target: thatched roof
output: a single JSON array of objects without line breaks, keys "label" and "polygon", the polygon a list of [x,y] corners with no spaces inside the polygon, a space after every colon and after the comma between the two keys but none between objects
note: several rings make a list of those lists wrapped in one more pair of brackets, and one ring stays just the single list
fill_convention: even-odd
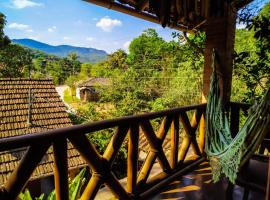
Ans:
[{"label": "thatched roof", "polygon": [[[70,120],[67,115],[65,106],[55,89],[53,82],[49,79],[34,79],[0,78],[0,138],[6,138],[15,136],[41,132],[42,131],[70,126],[72,125]],[[0,152],[0,185],[4,184],[10,174],[17,165],[24,153],[26,149],[17,149],[10,151]],[[52,148],[50,148],[43,160],[38,166],[31,178],[32,179],[38,178],[50,175],[53,173],[53,153]],[[69,142],[68,147],[68,160],[69,168],[76,168],[85,165],[85,162],[80,158],[79,154]],[[31,100],[29,100],[29,90],[31,95]],[[30,109],[30,101],[32,105]]]},{"label": "thatched roof", "polygon": [[234,6],[238,9],[244,6],[253,0],[230,0],[232,1],[224,0],[83,0],[109,9],[111,9],[140,18],[156,23],[160,23],[163,27],[168,26],[178,30],[190,32],[195,31],[198,29],[202,29],[208,17],[222,16],[226,10],[226,6]]}]

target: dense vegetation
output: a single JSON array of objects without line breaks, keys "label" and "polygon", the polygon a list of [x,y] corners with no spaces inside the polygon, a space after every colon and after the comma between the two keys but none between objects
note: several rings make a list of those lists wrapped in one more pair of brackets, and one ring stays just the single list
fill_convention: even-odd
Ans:
[{"label": "dense vegetation", "polygon": [[[80,63],[76,54],[73,53],[64,58],[60,58],[24,48],[14,44],[10,44],[10,40],[3,33],[5,18],[1,14],[0,21],[0,77],[23,77],[31,75],[36,78],[52,77],[56,84],[68,84],[71,89],[71,96],[75,96],[75,88],[78,83],[91,77],[106,77],[112,80],[112,84],[100,89],[100,102],[83,103],[73,98],[68,98],[75,103],[76,113],[71,113],[73,123],[82,123],[88,121],[93,121],[127,115],[159,110],[182,105],[188,105],[200,102],[200,93],[202,84],[203,52],[205,37],[204,33],[188,36],[175,33],[171,41],[166,41],[160,37],[154,29],[146,30],[131,42],[128,53],[122,50],[118,50],[108,56],[106,60],[96,64]],[[258,15],[248,20],[247,27],[236,31],[235,53],[232,96],[233,101],[252,102],[262,96],[265,90],[269,87],[270,76],[270,4],[268,2]],[[103,152],[114,130],[108,130],[89,136],[99,151]],[[126,149],[124,145],[114,165],[115,171],[126,162]],[[119,178],[124,174],[118,174]]]}]

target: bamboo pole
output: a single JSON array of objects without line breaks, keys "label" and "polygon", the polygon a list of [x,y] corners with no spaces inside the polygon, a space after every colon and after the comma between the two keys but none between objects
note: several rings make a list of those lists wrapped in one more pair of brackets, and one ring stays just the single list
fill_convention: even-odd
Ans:
[{"label": "bamboo pole", "polygon": [[[75,148],[79,151],[81,155],[87,162],[95,173],[101,176],[102,181],[104,181],[106,185],[110,188],[114,195],[121,199],[130,199],[130,197],[121,185],[115,176],[112,174],[109,161],[101,157],[94,147],[85,135],[76,135],[78,136],[69,137],[69,139]],[[98,183],[99,179],[95,179],[92,186],[98,187],[101,185]],[[94,192],[98,189],[96,188],[91,190],[93,191]],[[91,187],[91,185],[88,184],[89,187]],[[90,190],[89,188],[87,189]]]},{"label": "bamboo pole", "polygon": [[173,117],[175,118],[174,119],[171,125],[171,145],[170,160],[171,168],[174,169],[175,169],[178,163],[178,154],[179,138],[179,116],[177,115]]},{"label": "bamboo pole", "polygon": [[180,116],[180,120],[185,130],[185,131],[191,142],[192,147],[194,151],[194,153],[200,156],[201,154],[197,141],[196,142],[196,137],[195,132],[198,126],[199,122],[198,116],[199,116],[198,112],[196,111],[194,115],[193,114],[192,125],[190,123],[187,115],[184,111]]},{"label": "bamboo pole", "polygon": [[102,183],[101,179],[101,175],[98,174],[94,172],[94,174],[93,172],[91,178],[82,194],[82,197],[81,195],[80,200],[94,200],[96,195],[97,195],[98,192],[100,187],[101,187]]},{"label": "bamboo pole", "polygon": [[128,126],[119,126],[117,129],[117,130],[112,137],[112,138],[105,151],[102,157],[106,160],[108,161],[109,165],[113,165],[112,164],[117,154],[118,153],[125,138],[128,130]]},{"label": "bamboo pole", "polygon": [[69,199],[68,182],[68,171],[67,152],[67,142],[65,138],[63,139],[61,139],[53,143],[53,147],[54,151],[53,150],[54,160],[54,178],[55,186],[56,200],[67,200]]},{"label": "bamboo pole", "polygon": [[203,155],[204,154],[205,140],[205,113],[203,113],[201,117],[199,128],[199,145],[200,151]]},{"label": "bamboo pole", "polygon": [[45,143],[37,144],[34,146],[30,146],[24,156],[15,170],[13,171],[5,185],[5,189],[7,193],[8,197],[8,199],[16,199],[17,196],[23,189],[30,177],[36,167],[41,160],[48,149],[50,145],[50,144]]},{"label": "bamboo pole", "polygon": [[151,148],[151,151],[155,152],[157,155],[158,160],[161,167],[163,171],[168,172],[172,171],[169,163],[164,152],[162,147],[162,143],[163,141],[158,140],[154,132],[153,128],[151,124],[147,119],[146,121],[142,122],[141,123],[141,127],[148,141]]},{"label": "bamboo pole", "polygon": [[[147,156],[143,165],[139,173],[138,180],[138,187],[142,187],[146,181],[149,176],[151,170],[157,157],[157,154],[154,152],[150,151]],[[171,121],[172,123],[172,118],[167,116],[167,118],[166,116],[162,122],[162,123],[158,132],[158,136],[157,137],[160,141],[164,141],[166,137],[168,131],[170,127]]]},{"label": "bamboo pole", "polygon": [[136,192],[137,177],[138,165],[138,155],[139,151],[138,147],[139,141],[139,125],[137,124],[133,124],[130,128],[129,134],[128,153],[128,161],[127,180],[127,192],[135,194]]}]

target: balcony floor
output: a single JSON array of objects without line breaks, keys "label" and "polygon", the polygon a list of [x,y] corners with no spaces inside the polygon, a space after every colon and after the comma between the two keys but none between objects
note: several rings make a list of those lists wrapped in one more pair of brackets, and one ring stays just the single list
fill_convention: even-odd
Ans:
[{"label": "balcony floor", "polygon": [[[182,199],[193,200],[227,200],[226,195],[226,191],[228,183],[225,179],[217,183],[213,183],[211,179],[212,173],[211,175],[211,170],[207,162],[204,162],[194,171],[184,176],[173,182],[163,189],[159,194],[149,199],[154,200],[178,200]],[[233,199],[239,200],[243,198],[244,188],[235,185],[233,195]],[[252,191],[250,191],[248,200],[261,200],[265,199],[264,194]]]}]

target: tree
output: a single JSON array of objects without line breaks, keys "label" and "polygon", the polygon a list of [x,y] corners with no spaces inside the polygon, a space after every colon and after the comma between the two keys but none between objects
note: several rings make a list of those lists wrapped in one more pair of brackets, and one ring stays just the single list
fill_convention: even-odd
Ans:
[{"label": "tree", "polygon": [[70,62],[71,63],[67,66],[70,66],[71,74],[69,75],[75,75],[79,73],[80,72],[80,68],[81,64],[79,60],[78,62],[78,55],[74,52],[72,52],[68,54],[67,58]]},{"label": "tree", "polygon": [[10,45],[10,40],[6,35],[5,37],[4,31],[4,27],[6,23],[6,19],[5,15],[0,12],[0,48],[2,48],[8,45],[9,43]]},{"label": "tree", "polygon": [[10,42],[9,38],[5,35],[3,30],[6,23],[5,17],[1,12],[0,15],[0,77],[19,77],[28,76],[30,75],[30,71],[32,64],[32,55],[30,51],[18,45],[12,44],[10,44]]},{"label": "tree", "polygon": [[261,97],[269,85],[270,79],[270,13],[270,3],[267,3],[259,13],[257,16],[253,17],[250,24],[248,25],[247,30],[243,30],[242,32],[249,35],[253,37],[253,39],[249,39],[249,42],[247,42],[247,38],[243,38],[242,41],[244,43],[249,44],[248,49],[241,49],[241,47],[236,48],[237,52],[235,60],[235,67],[236,75],[242,79],[247,87],[246,96],[244,100],[248,101],[255,100]]},{"label": "tree", "polygon": [[32,66],[32,54],[26,49],[18,45],[13,44],[9,44],[4,48],[0,50],[0,77],[28,77]]}]

